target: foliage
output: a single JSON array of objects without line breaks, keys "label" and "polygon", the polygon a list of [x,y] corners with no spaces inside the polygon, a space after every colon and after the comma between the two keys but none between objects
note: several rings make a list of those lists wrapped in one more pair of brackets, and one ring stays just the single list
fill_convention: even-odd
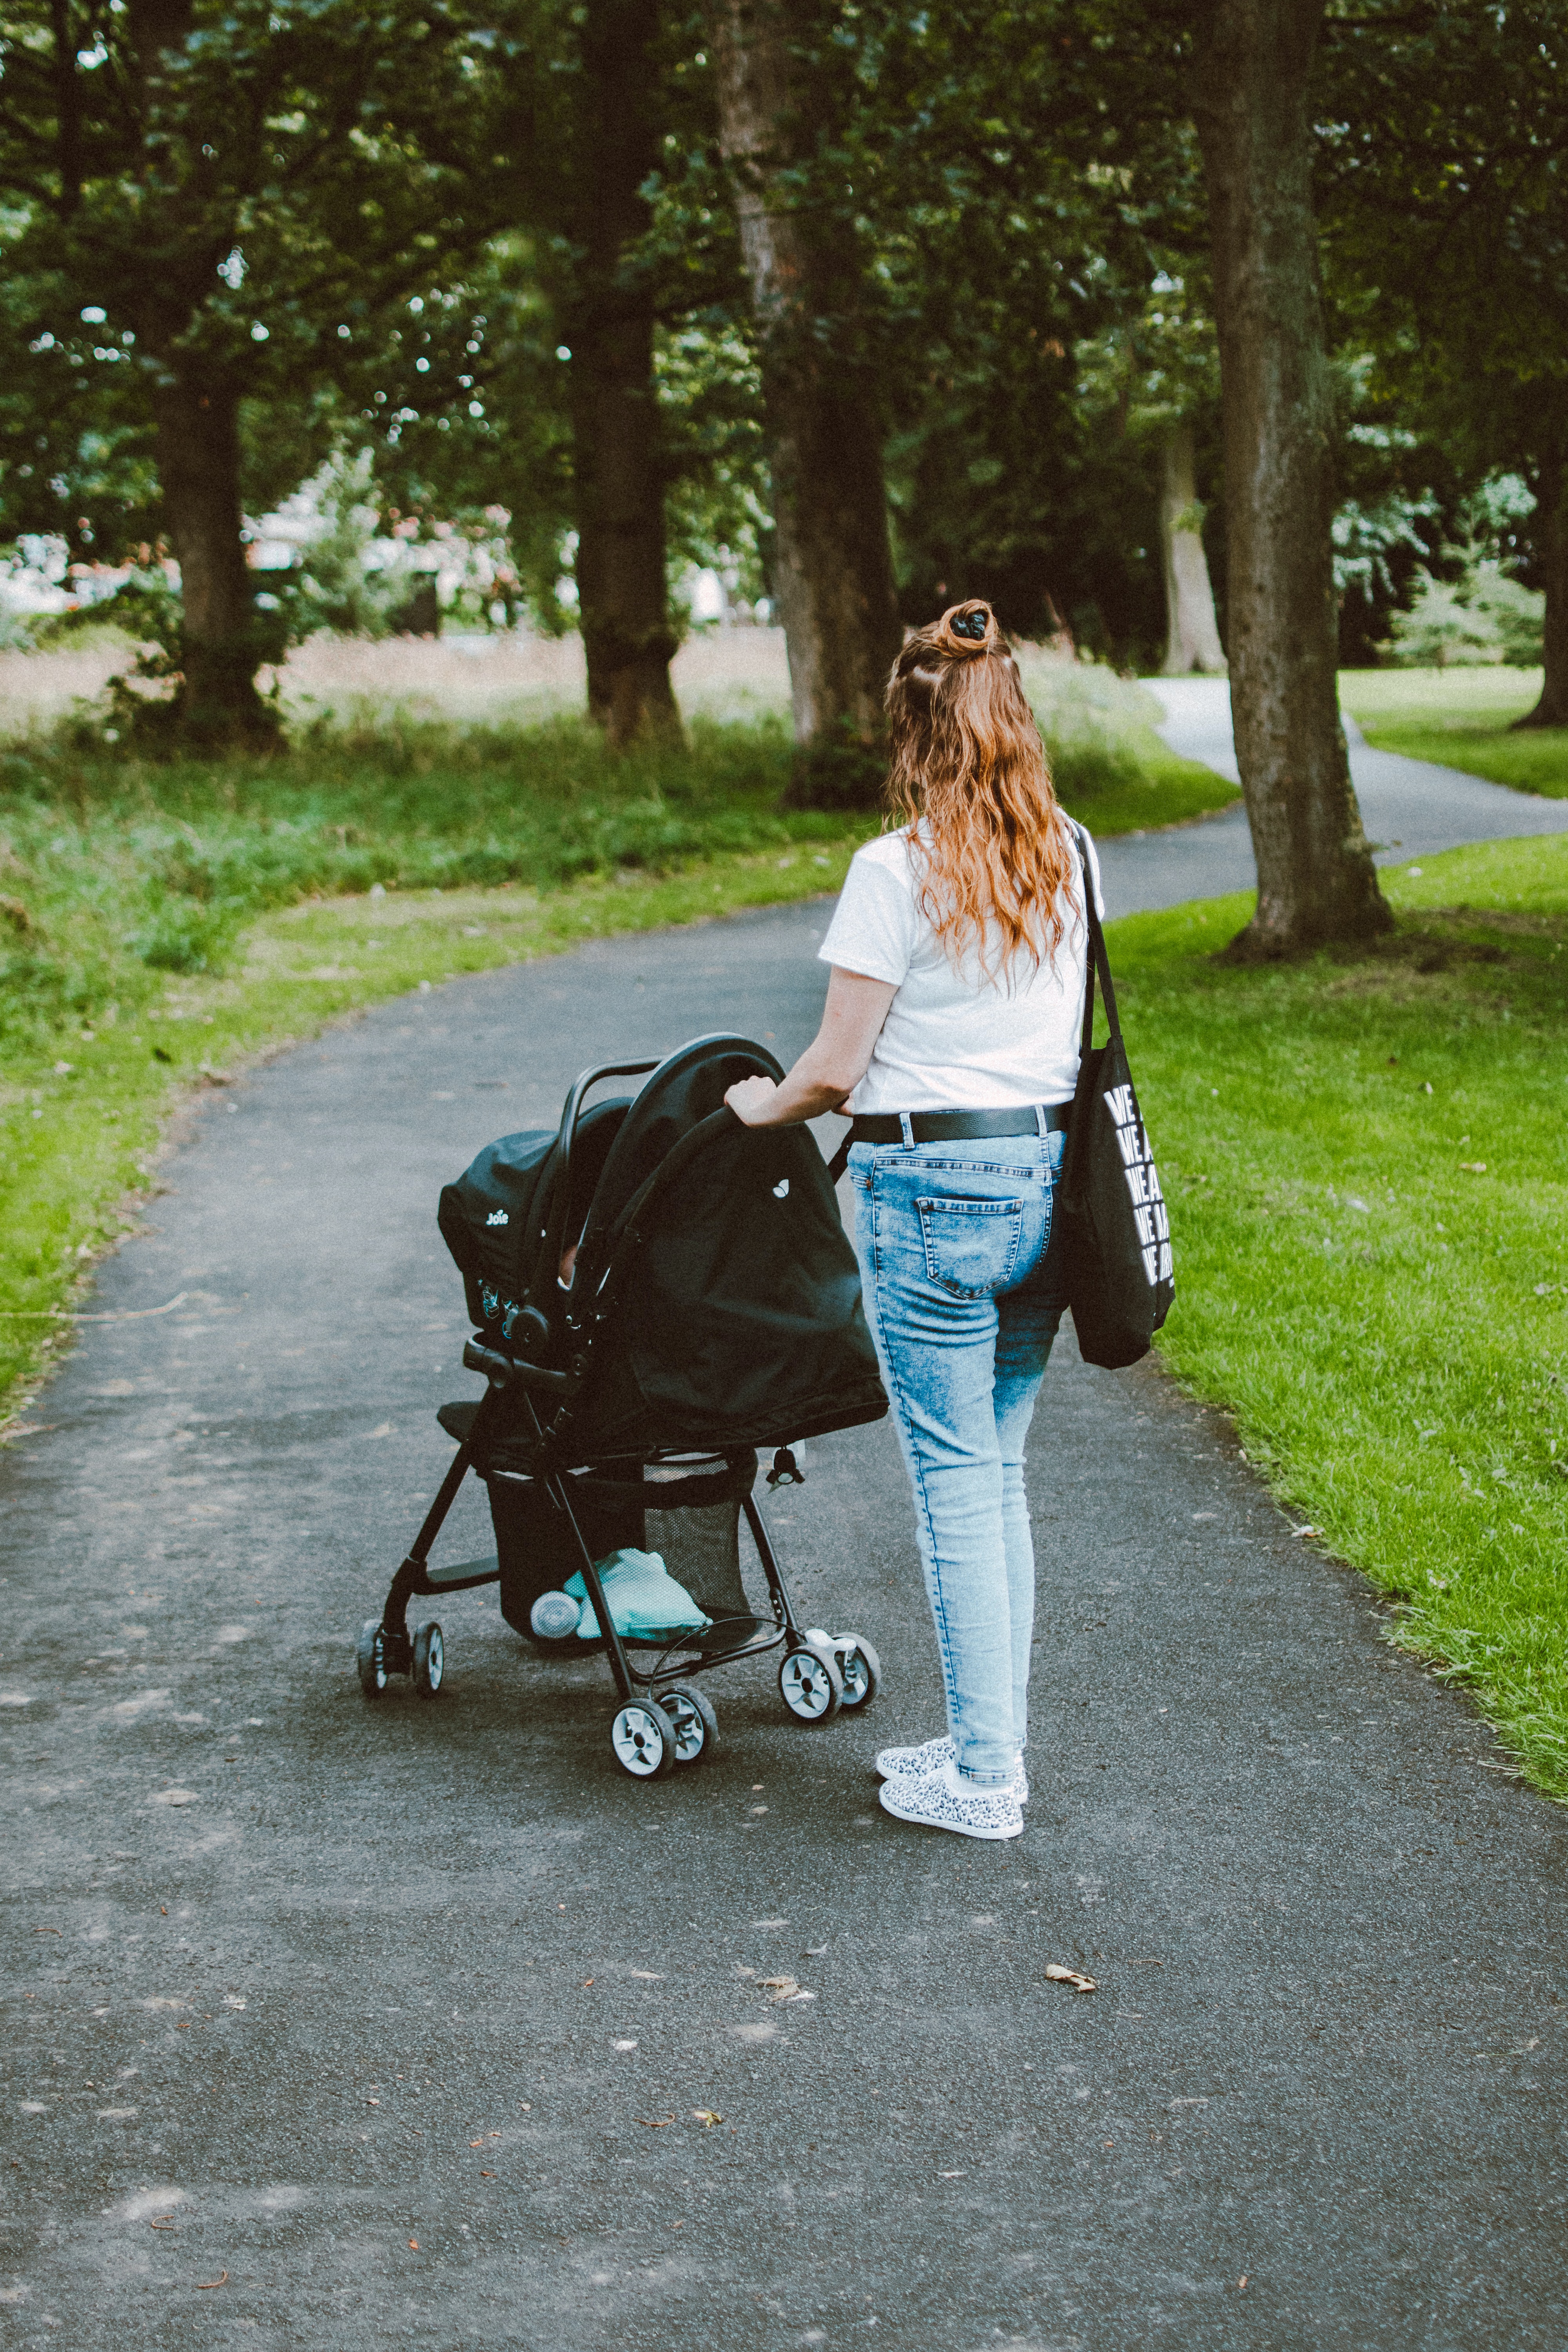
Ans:
[{"label": "foliage", "polygon": [[[1508,7],[1477,9],[1466,0],[1435,0],[1414,14],[1402,0],[1363,0],[1328,20],[1321,54],[1319,204],[1326,232],[1328,282],[1342,341],[1368,368],[1364,383],[1373,413],[1413,449],[1452,522],[1467,493],[1504,469],[1534,480],[1558,460],[1568,423],[1568,369],[1559,328],[1568,288],[1568,197],[1560,132],[1563,20],[1553,0],[1511,0]],[[1536,530],[1526,515],[1508,553],[1529,571],[1540,557]]]},{"label": "foliage", "polygon": [[1443,559],[1456,575],[1450,582],[1423,568],[1417,572],[1415,596],[1407,610],[1393,614],[1391,631],[1396,657],[1418,667],[1500,663],[1532,668],[1542,661],[1545,595],[1526,587],[1504,566],[1503,551],[1533,510],[1535,501],[1518,476],[1505,475],[1484,481],[1459,510],[1459,540],[1442,548]]},{"label": "foliage", "polygon": [[1542,659],[1544,594],[1525,588],[1491,560],[1484,560],[1452,584],[1422,571],[1411,607],[1392,616],[1392,636],[1396,657],[1417,667],[1498,663],[1524,667],[1536,667]]}]

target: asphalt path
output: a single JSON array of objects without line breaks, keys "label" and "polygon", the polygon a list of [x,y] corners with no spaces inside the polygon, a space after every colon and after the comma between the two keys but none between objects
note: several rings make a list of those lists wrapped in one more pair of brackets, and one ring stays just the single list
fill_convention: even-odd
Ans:
[{"label": "asphalt path", "polygon": [[[1452,769],[1369,748],[1353,718],[1343,712],[1352,780],[1377,864],[1399,863],[1484,840],[1568,832],[1568,801],[1518,793]],[[1100,849],[1108,907],[1112,916],[1179,904],[1192,898],[1254,888],[1256,870],[1245,814],[1239,800],[1232,808],[1194,824],[1110,840]],[[1142,681],[1164,705],[1165,717],[1158,730],[1173,749],[1237,782],[1227,680],[1195,677]]]},{"label": "asphalt path", "polygon": [[[439,1701],[361,1698],[350,1653],[449,1455],[433,1410],[464,1394],[462,1295],[433,1222],[437,1188],[495,1133],[552,1121],[577,1069],[730,1024],[797,1050],[815,1026],[824,908],[808,904],[489,975],[390,1004],[203,1100],[139,1237],[105,1266],[79,1347],[1,1464],[6,1609],[0,1714],[7,1754],[5,2340],[25,2347],[977,2347],[1559,2352],[1563,2339],[1564,1815],[1520,1786],[1467,1705],[1388,1646],[1380,1603],[1280,1517],[1224,1426],[1148,1370],[1108,1377],[1061,1345],[1038,1411],[1030,1469],[1042,1585],[1027,1832],[994,1847],[897,1825],[875,1805],[874,1748],[940,1727],[940,1687],[901,1469],[886,1423],[812,1445],[806,1483],[768,1507],[809,1618],[876,1643],[887,1685],[869,1715],[809,1729],[788,1719],[764,1662],[712,1679],[726,1745],[710,1763],[639,1786],[613,1762],[602,1661],[540,1662],[503,1627],[491,1593],[445,1599],[449,1683]],[[489,1549],[482,1499],[470,1495],[438,1557]],[[1047,1980],[1053,1961],[1092,1974],[1092,1996]]]}]

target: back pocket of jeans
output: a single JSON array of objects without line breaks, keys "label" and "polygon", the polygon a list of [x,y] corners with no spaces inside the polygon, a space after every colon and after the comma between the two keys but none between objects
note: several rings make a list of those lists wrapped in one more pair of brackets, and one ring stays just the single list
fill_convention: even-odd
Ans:
[{"label": "back pocket of jeans", "polygon": [[1023,1201],[947,1198],[917,1199],[928,1276],[954,1296],[968,1297],[988,1297],[1006,1287],[1018,1255],[1024,1208]]}]

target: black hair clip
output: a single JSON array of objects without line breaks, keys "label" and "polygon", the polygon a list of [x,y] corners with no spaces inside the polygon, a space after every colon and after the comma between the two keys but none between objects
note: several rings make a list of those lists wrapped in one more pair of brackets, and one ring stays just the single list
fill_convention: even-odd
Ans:
[{"label": "black hair clip", "polygon": [[973,642],[984,642],[988,629],[988,616],[984,612],[974,611],[958,615],[950,625],[952,635]]}]

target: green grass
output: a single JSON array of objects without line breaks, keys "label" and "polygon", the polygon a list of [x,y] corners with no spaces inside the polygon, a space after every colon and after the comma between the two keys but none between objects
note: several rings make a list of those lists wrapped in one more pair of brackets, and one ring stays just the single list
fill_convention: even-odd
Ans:
[{"label": "green grass", "polygon": [[1540,1786],[1568,1795],[1568,841],[1544,839],[1454,852],[1384,876],[1400,928],[1377,953],[1258,971],[1219,965],[1211,953],[1251,911],[1242,897],[1125,921],[1112,937],[1131,1048],[1172,1207],[1181,1288],[1162,1347],[1167,1362],[1197,1392],[1232,1410],[1248,1454],[1332,1552],[1401,1598],[1397,1636],[1466,1683]]},{"label": "green grass", "polygon": [[[865,815],[781,812],[792,752],[783,718],[763,711],[738,724],[695,717],[689,746],[615,758],[577,721],[468,729],[384,712],[363,725],[319,725],[277,759],[160,763],[128,759],[85,724],[0,750],[0,1406],[47,1358],[78,1278],[134,1214],[119,1205],[146,1180],[162,1122],[183,1087],[359,1005],[447,975],[553,950],[597,936],[837,888],[854,846],[876,824]],[[1146,770],[1140,692],[1104,674],[1097,704],[1067,696],[1056,764],[1067,803],[1101,833],[1173,821],[1228,797],[1229,786],[1153,746]]]},{"label": "green grass", "polygon": [[[1384,876],[1400,929],[1376,953],[1260,971],[1222,966],[1213,954],[1250,911],[1241,898],[1131,919],[1112,938],[1136,1067],[1173,1203],[1182,1288],[1163,1347],[1179,1377],[1235,1412],[1248,1454],[1331,1550],[1401,1597],[1397,1636],[1467,1682],[1541,1786],[1568,1792],[1568,841],[1541,840],[1458,852]],[[0,1134],[4,1142],[0,1388],[16,1405],[72,1328],[64,1318],[101,1249],[135,1220],[168,1112],[193,1085],[220,1085],[243,1058],[405,990],[605,936],[836,888],[866,822],[777,814],[788,745],[775,729],[695,729],[692,755],[612,763],[574,727],[457,736],[437,726],[323,735],[278,762],[158,769],[115,764],[100,751],[35,746],[0,769]],[[1124,707],[1110,729],[1121,760],[1060,766],[1068,800],[1107,833],[1123,818],[1168,823],[1173,803],[1124,753],[1142,719]]]},{"label": "green grass", "polygon": [[1541,672],[1487,667],[1433,670],[1396,669],[1341,674],[1341,698],[1374,747],[1450,766],[1512,789],[1550,797],[1568,797],[1568,729],[1535,729],[1511,733],[1512,722],[1534,706],[1541,690]]}]

